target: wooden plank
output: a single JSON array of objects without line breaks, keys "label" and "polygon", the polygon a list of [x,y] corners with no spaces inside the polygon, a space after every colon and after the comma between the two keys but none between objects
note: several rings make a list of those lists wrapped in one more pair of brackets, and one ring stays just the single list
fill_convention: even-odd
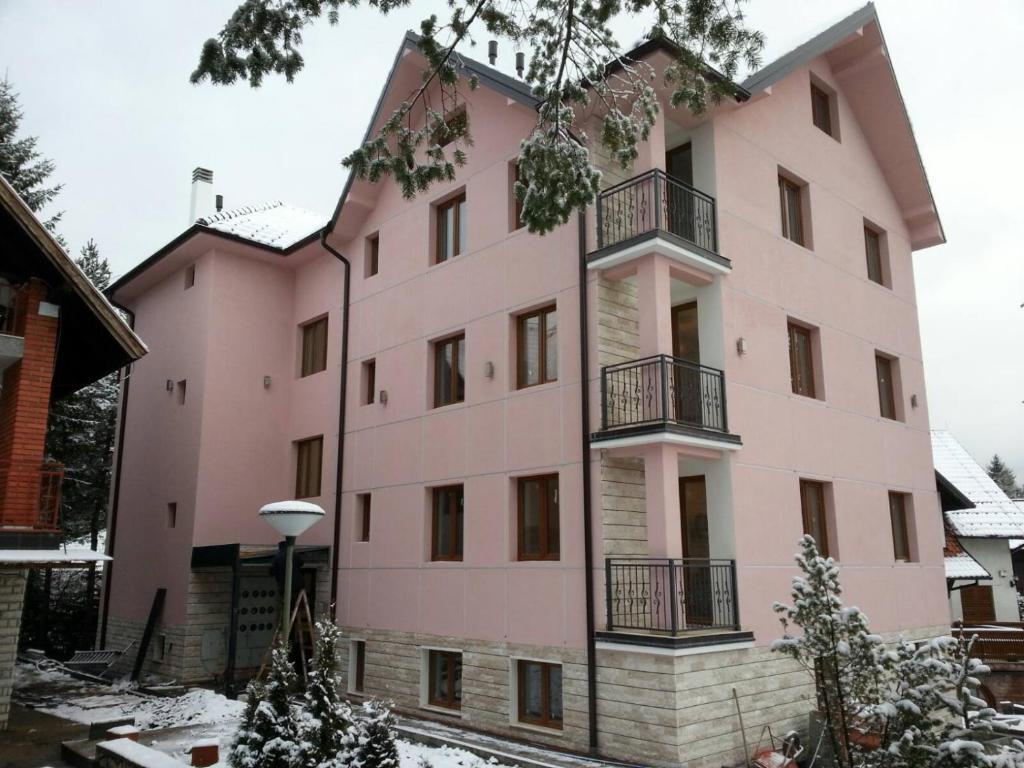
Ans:
[{"label": "wooden plank", "polygon": [[166,596],[166,588],[160,587],[156,591],[137,655],[131,677],[131,681],[137,681],[140,676],[143,664],[156,623],[162,611]]}]

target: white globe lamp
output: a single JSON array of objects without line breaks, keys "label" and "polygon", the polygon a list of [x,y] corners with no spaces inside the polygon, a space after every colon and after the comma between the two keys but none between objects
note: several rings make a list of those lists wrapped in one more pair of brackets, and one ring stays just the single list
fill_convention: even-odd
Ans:
[{"label": "white globe lamp", "polygon": [[264,505],[260,510],[259,515],[285,538],[285,576],[282,625],[286,633],[290,634],[291,616],[292,566],[296,538],[304,533],[325,516],[325,511],[317,505],[307,502],[294,500],[276,502]]}]

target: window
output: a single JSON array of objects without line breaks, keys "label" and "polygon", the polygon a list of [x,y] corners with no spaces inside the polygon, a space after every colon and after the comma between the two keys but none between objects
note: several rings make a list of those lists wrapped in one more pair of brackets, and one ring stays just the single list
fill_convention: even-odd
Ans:
[{"label": "window", "polygon": [[462,485],[433,488],[432,518],[431,555],[433,561],[461,561],[463,557],[463,518],[464,502]]},{"label": "window", "polygon": [[517,337],[518,377],[518,388],[557,381],[558,356],[557,315],[555,307],[551,306],[519,317]]},{"label": "window", "polygon": [[868,279],[881,285],[887,285],[883,269],[882,236],[880,232],[865,224],[864,232]]},{"label": "window", "polygon": [[177,506],[176,502],[167,503],[166,518],[167,528],[171,529],[176,527]]},{"label": "window", "polygon": [[518,479],[518,560],[559,560],[559,478],[557,474],[522,478]]},{"label": "window", "polygon": [[327,341],[328,321],[327,316],[302,325],[302,353],[300,377],[305,377],[325,370],[327,363]]},{"label": "window", "polygon": [[376,396],[376,374],[375,359],[362,362],[362,400],[363,404],[374,404]]},{"label": "window", "polygon": [[365,260],[365,277],[370,277],[376,275],[379,269],[379,246],[380,242],[379,233],[376,233],[366,238]]},{"label": "window", "polygon": [[195,271],[196,273],[195,264],[186,267],[184,275],[184,289],[187,290],[194,286],[195,282]]},{"label": "window", "polygon": [[428,654],[428,691],[427,700],[430,705],[457,710],[461,708],[462,678],[462,654],[458,652],[430,650]]},{"label": "window", "polygon": [[443,125],[437,125],[433,132],[431,139],[432,143],[437,144],[442,148],[457,139],[466,135],[468,127],[468,118],[466,112],[465,106],[460,106],[455,109],[444,121]]},{"label": "window", "polygon": [[561,729],[563,721],[562,702],[562,665],[552,663],[521,660],[517,662],[518,718],[520,722],[546,727]]},{"label": "window", "polygon": [[177,400],[179,405],[184,405],[186,400],[187,380],[179,380],[176,385],[176,390]]},{"label": "window", "polygon": [[434,406],[439,407],[463,401],[465,396],[465,337],[463,333],[434,344]]},{"label": "window", "polygon": [[894,554],[895,560],[911,561],[910,549],[909,530],[908,526],[906,494],[891,491],[888,495]]},{"label": "window", "polygon": [[159,634],[154,638],[152,650],[152,661],[157,662],[163,662],[166,656],[167,642],[166,634]]},{"label": "window", "polygon": [[816,394],[814,371],[813,338],[812,329],[790,322],[788,326],[789,350],[791,377],[791,385],[793,393],[814,398]]},{"label": "window", "polygon": [[363,692],[364,690],[366,647],[365,641],[359,640],[354,640],[351,645],[352,661],[353,671],[351,675],[351,690],[355,692]]},{"label": "window", "polygon": [[515,188],[516,183],[521,182],[520,170],[518,162],[511,163],[512,171],[512,183],[510,189],[510,198],[512,202],[512,215],[511,230],[514,231],[526,226],[521,221],[523,205],[522,200],[516,195]]},{"label": "window", "polygon": [[459,255],[464,252],[466,243],[466,195],[464,193],[436,206],[436,232],[437,236],[435,261],[439,263]]},{"label": "window", "polygon": [[323,438],[318,437],[302,440],[295,443],[297,451],[296,478],[296,498],[300,499],[319,496],[321,492],[321,477]]},{"label": "window", "polygon": [[357,502],[359,533],[359,541],[367,543],[370,539],[371,511],[371,496],[368,492],[361,494],[357,494]]},{"label": "window", "polygon": [[801,504],[804,533],[814,538],[819,551],[822,556],[830,556],[830,549],[827,528],[827,521],[824,483],[806,480],[800,480],[800,487]]},{"label": "window", "polygon": [[810,86],[813,124],[825,133],[834,137],[832,125],[832,96],[822,88],[812,82]]},{"label": "window", "polygon": [[782,236],[800,245],[805,245],[804,230],[804,220],[802,208],[802,190],[798,184],[780,175],[778,179],[781,213]]},{"label": "window", "polygon": [[894,360],[876,353],[876,374],[879,400],[880,414],[883,418],[898,419],[896,404],[894,377]]}]

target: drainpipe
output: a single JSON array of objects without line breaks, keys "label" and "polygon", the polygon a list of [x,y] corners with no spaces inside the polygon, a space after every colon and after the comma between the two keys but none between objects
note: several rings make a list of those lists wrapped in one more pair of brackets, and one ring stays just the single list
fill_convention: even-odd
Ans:
[{"label": "drainpipe", "polygon": [[593,579],[592,512],[591,483],[589,369],[588,349],[589,345],[587,299],[586,240],[586,223],[585,214],[581,212],[578,216],[579,261],[579,292],[581,383],[581,404],[582,426],[581,441],[582,461],[584,549],[585,567],[585,585],[587,656],[588,724],[590,750],[595,753],[598,748],[597,710],[596,631],[594,618],[595,600]]},{"label": "drainpipe", "polygon": [[[131,375],[123,375],[115,464],[112,478],[113,490],[111,500],[110,516],[107,528],[106,549],[109,556],[113,557],[116,540],[116,532],[119,504],[123,457],[123,446],[126,428],[128,399]],[[99,646],[102,650],[106,648],[109,607],[114,561],[110,560],[104,563],[103,576],[103,595],[101,611]],[[129,327],[134,331],[135,323],[135,315],[133,311],[117,303],[108,295],[109,302],[128,316]]]},{"label": "drainpipe", "polygon": [[342,262],[344,270],[344,280],[342,314],[341,366],[340,373],[338,434],[333,540],[332,552],[330,604],[335,611],[335,617],[338,592],[338,575],[340,548],[344,443],[346,420],[346,411],[350,291],[351,265],[347,258],[331,247],[327,241],[327,234],[331,226],[327,224],[321,232],[320,239],[322,247]]}]

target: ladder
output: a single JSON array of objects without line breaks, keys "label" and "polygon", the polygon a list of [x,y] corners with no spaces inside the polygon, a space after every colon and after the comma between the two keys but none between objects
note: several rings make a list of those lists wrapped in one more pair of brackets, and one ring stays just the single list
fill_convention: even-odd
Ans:
[{"label": "ladder", "polygon": [[[307,679],[308,665],[312,660],[314,652],[314,628],[306,592],[303,588],[297,597],[288,622],[287,635],[289,642],[289,648],[298,652],[298,672],[301,685],[305,685]],[[269,663],[269,659],[272,648],[276,646],[282,627],[279,619],[271,643],[264,652],[259,670],[256,679],[261,680]]]}]

